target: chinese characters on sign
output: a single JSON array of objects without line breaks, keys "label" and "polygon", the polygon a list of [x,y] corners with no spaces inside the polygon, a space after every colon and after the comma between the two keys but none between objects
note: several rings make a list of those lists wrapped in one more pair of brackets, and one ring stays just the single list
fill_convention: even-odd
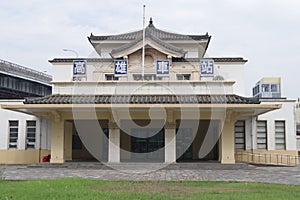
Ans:
[{"label": "chinese characters on sign", "polygon": [[86,74],[86,61],[84,60],[74,60],[73,63],[73,75],[76,76],[85,76]]},{"label": "chinese characters on sign", "polygon": [[170,64],[169,60],[157,60],[156,73],[156,75],[161,76],[165,75],[169,75],[169,72]]},{"label": "chinese characters on sign", "polygon": [[208,60],[209,59],[205,60],[200,60],[200,75],[203,76],[214,76],[214,61],[212,60]]},{"label": "chinese characters on sign", "polygon": [[115,60],[114,63],[114,72],[115,76],[122,76],[127,75],[128,63],[128,61],[126,60]]}]

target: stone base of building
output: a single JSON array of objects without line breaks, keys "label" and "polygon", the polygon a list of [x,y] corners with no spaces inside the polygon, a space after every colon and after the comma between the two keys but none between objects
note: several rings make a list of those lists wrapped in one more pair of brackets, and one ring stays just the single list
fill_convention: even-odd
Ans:
[{"label": "stone base of building", "polygon": [[50,150],[43,150],[33,149],[21,150],[13,149],[9,149],[7,150],[0,150],[0,164],[35,164],[41,162],[43,157],[48,155],[50,154]]}]

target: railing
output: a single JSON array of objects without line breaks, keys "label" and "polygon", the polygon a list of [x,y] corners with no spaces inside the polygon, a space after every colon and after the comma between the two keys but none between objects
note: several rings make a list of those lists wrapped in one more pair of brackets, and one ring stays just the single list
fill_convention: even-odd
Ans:
[{"label": "railing", "polygon": [[288,166],[297,166],[298,164],[299,156],[295,155],[285,154],[278,154],[258,153],[238,152],[236,152],[235,155],[236,162],[237,161],[255,164],[269,165]]},{"label": "railing", "polygon": [[49,75],[32,69],[16,64],[3,60],[0,59],[0,70],[6,72],[18,75],[36,80],[49,84],[52,79],[52,76]]}]

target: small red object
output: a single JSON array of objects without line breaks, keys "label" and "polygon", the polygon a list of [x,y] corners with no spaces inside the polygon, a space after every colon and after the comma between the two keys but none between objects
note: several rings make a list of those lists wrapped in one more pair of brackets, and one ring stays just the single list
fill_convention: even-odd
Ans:
[{"label": "small red object", "polygon": [[50,162],[51,156],[49,155],[45,156],[43,156],[42,162]]}]

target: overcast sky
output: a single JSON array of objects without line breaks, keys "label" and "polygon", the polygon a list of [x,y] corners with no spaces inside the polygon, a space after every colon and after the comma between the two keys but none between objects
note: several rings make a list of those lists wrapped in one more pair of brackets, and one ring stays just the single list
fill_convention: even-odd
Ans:
[{"label": "overcast sky", "polygon": [[6,60],[42,71],[47,71],[50,75],[52,71],[49,60],[55,57],[74,57],[74,53],[61,51],[65,48],[76,50],[80,57],[90,57],[93,49],[87,39],[91,32],[96,35],[122,33],[142,29],[142,5],[146,3],[146,12],[147,22],[151,16],[157,28],[169,31],[185,34],[204,34],[208,31],[212,38],[207,55],[213,57],[234,56],[241,56],[249,60],[245,68],[246,96],[251,95],[251,89],[259,79],[266,76],[275,77],[280,76],[282,80],[283,95],[289,98],[295,99],[300,96],[298,86],[300,75],[300,1],[296,0],[193,0],[174,0],[170,1],[154,0],[132,0],[114,1],[100,0],[96,1],[90,0],[54,0],[50,1],[32,0],[0,0],[0,17],[1,34],[0,41],[0,59]]}]

